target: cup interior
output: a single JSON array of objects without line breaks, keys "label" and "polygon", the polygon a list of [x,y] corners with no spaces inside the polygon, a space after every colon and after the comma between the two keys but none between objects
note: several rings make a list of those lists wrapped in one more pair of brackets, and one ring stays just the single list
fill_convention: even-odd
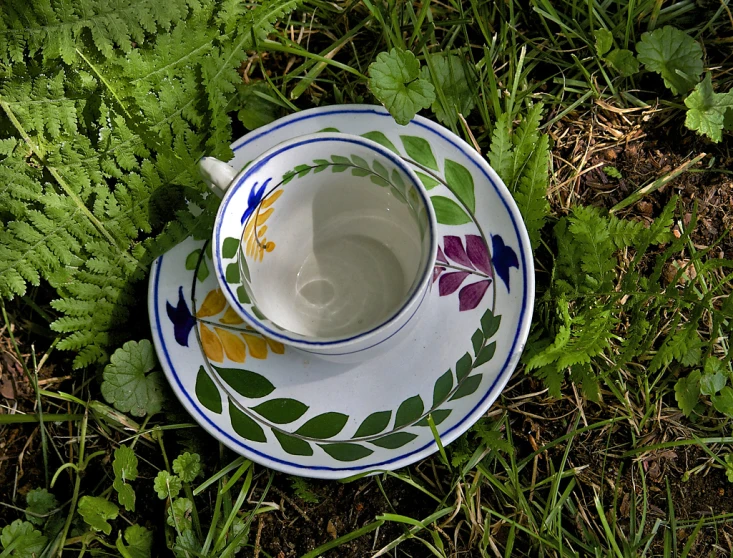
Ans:
[{"label": "cup interior", "polygon": [[259,316],[298,341],[330,342],[349,339],[377,328],[398,314],[410,300],[430,273],[434,257],[428,200],[415,175],[401,159],[369,140],[336,134],[318,134],[279,146],[255,162],[239,188],[248,193],[246,207],[240,207],[242,231],[239,248],[239,263],[243,285]]}]

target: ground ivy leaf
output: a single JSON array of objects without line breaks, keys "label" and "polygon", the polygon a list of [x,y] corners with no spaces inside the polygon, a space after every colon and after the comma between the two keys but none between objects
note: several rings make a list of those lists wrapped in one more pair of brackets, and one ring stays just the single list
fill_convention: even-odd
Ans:
[{"label": "ground ivy leaf", "polygon": [[598,29],[594,32],[595,42],[595,46],[597,55],[602,57],[612,48],[613,44],[613,36],[611,32],[606,29]]},{"label": "ground ivy leaf", "polygon": [[135,512],[135,493],[131,485],[123,482],[119,479],[115,479],[113,482],[113,487],[118,494],[118,502],[128,511]]},{"label": "ground ivy leaf", "polygon": [[84,521],[97,531],[101,531],[108,535],[110,534],[112,528],[107,520],[113,520],[118,516],[119,510],[118,506],[111,502],[101,497],[83,496],[79,501],[78,510]]},{"label": "ground ivy leaf", "polygon": [[240,106],[242,106],[237,115],[241,123],[250,131],[270,123],[278,118],[279,106],[271,100],[270,92],[270,88],[265,82],[258,82],[250,84],[239,84],[240,102]]},{"label": "ground ivy leaf", "polygon": [[416,420],[422,415],[424,408],[424,404],[420,396],[416,395],[407,399],[401,403],[397,411],[395,419],[394,428],[398,428],[411,423]]},{"label": "ground ivy leaf", "polygon": [[355,438],[374,435],[379,433],[386,429],[391,418],[392,412],[390,411],[381,411],[370,414],[361,424],[354,435]]},{"label": "ground ivy leaf", "polygon": [[110,363],[104,369],[101,390],[106,401],[114,405],[117,410],[138,416],[160,412],[163,401],[163,378],[159,372],[151,372],[156,365],[156,361],[151,342],[145,339],[139,342],[129,341],[114,352],[110,359]]},{"label": "ground ivy leaf", "polygon": [[199,453],[193,453],[185,452],[177,457],[173,462],[172,467],[174,472],[183,482],[190,483],[201,473],[201,459]]},{"label": "ground ivy leaf", "polygon": [[475,392],[478,388],[481,382],[482,374],[476,374],[469,377],[463,381],[454,394],[450,399],[451,401],[459,399],[468,396]]},{"label": "ground ivy leaf", "polygon": [[689,376],[679,379],[675,385],[675,398],[679,407],[688,418],[698,402],[700,391],[700,384],[701,374],[699,370],[692,372]]},{"label": "ground ivy leaf", "polygon": [[[125,530],[124,534],[124,538],[127,542],[129,546],[125,547],[122,543],[120,538],[117,539],[117,547],[120,552],[125,551],[130,558],[150,558],[152,549],[153,537],[153,532],[139,525],[132,525]],[[119,549],[121,545],[124,549]]]},{"label": "ground ivy leaf", "polygon": [[241,395],[248,398],[260,398],[268,395],[276,388],[268,379],[261,375],[251,371],[239,369],[227,368],[222,368],[214,366],[214,368],[221,378],[232,388]]},{"label": "ground ivy leaf", "polygon": [[175,528],[180,532],[192,530],[192,521],[191,516],[193,509],[193,503],[187,498],[177,498],[167,510],[167,524]]},{"label": "ground ivy leaf", "polygon": [[[43,525],[46,521],[48,517],[38,517],[38,515],[45,516],[58,507],[58,501],[54,495],[44,488],[36,488],[28,492],[26,496],[27,507],[26,510],[26,519],[36,525]],[[31,513],[37,515],[29,515]]]},{"label": "ground ivy leaf", "polygon": [[700,382],[700,390],[702,394],[710,396],[714,395],[721,391],[726,384],[727,378],[725,374],[720,371],[716,371],[714,372],[708,372],[702,375]]},{"label": "ground ivy leaf", "polygon": [[444,401],[453,387],[453,377],[452,372],[450,369],[435,381],[433,395],[433,401],[432,406],[435,407]]},{"label": "ground ivy leaf", "polygon": [[313,456],[313,450],[310,444],[306,441],[296,437],[286,434],[275,429],[272,430],[276,438],[285,452],[292,455],[305,456]]},{"label": "ground ivy leaf", "polygon": [[639,69],[639,63],[630,50],[624,49],[613,49],[604,59],[622,76],[627,77],[638,73]]},{"label": "ground ivy leaf", "polygon": [[713,405],[717,411],[724,414],[729,417],[733,417],[733,388],[727,386],[723,387],[718,395],[713,395],[711,398]]},{"label": "ground ivy leaf", "polygon": [[254,407],[253,410],[268,420],[276,424],[286,424],[294,421],[298,419],[307,411],[309,407],[299,401],[288,398],[276,398],[264,402]]},{"label": "ground ivy leaf", "polygon": [[200,403],[209,410],[219,415],[222,411],[222,398],[216,385],[206,372],[203,366],[200,366],[197,375],[195,387],[195,394]]},{"label": "ground ivy leaf", "polygon": [[164,470],[159,472],[154,480],[154,489],[161,500],[163,500],[169,497],[173,499],[177,497],[182,487],[181,479],[177,475],[172,475]]},{"label": "ground ivy leaf", "polygon": [[138,473],[137,467],[138,465],[138,459],[132,449],[125,445],[122,445],[114,451],[113,469],[115,477],[125,482],[136,480]]},{"label": "ground ivy leaf", "polygon": [[722,132],[724,125],[726,111],[733,109],[733,91],[725,94],[715,93],[712,86],[711,74],[707,73],[704,79],[696,86],[694,90],[684,101],[688,109],[686,115],[685,126],[701,135],[706,135],[713,141],[718,142],[722,140]]},{"label": "ground ivy leaf", "polygon": [[302,425],[295,433],[302,436],[320,439],[326,439],[334,436],[342,430],[348,420],[348,416],[341,413],[333,412],[327,412],[312,418]]},{"label": "ground ivy leaf", "polygon": [[334,443],[330,444],[319,444],[320,447],[333,458],[339,461],[350,462],[364,458],[372,454],[373,450],[356,443]]},{"label": "ground ivy leaf", "polygon": [[267,439],[261,426],[250,417],[238,409],[230,399],[229,406],[229,411],[231,423],[233,428],[237,434],[246,439],[258,442],[266,442]]},{"label": "ground ivy leaf", "polygon": [[452,225],[457,225],[470,223],[471,219],[468,215],[459,205],[449,198],[441,196],[431,196],[431,201],[435,211],[436,219],[439,224]]},{"label": "ground ivy leaf", "polygon": [[400,49],[394,48],[388,53],[384,52],[379,54],[376,61],[369,66],[369,88],[378,100],[384,104],[398,124],[405,125],[409,123],[419,110],[429,107],[435,99],[434,87],[430,82],[420,77],[420,64],[412,52]]},{"label": "ground ivy leaf", "polygon": [[[469,84],[469,76],[465,73],[464,63],[460,56],[444,54],[432,54],[430,60],[432,68],[425,66],[421,69],[421,76],[426,80],[431,81],[436,87],[441,89],[448,106],[444,107],[439,96],[436,96],[431,108],[440,122],[446,124],[455,124],[458,118],[457,113],[467,117],[475,105],[475,96]],[[431,75],[431,68],[435,73]]]},{"label": "ground ivy leaf", "polygon": [[650,32],[644,33],[636,46],[639,61],[644,64],[647,69],[661,75],[666,86],[675,94],[687,93],[699,80],[703,70],[702,49],[698,43],[685,32],[670,26],[665,26]]},{"label": "ground ivy leaf", "polygon": [[6,551],[1,554],[5,556],[12,544],[14,549],[9,552],[9,556],[15,558],[34,558],[41,555],[46,545],[47,539],[40,531],[35,529],[32,523],[17,519],[10,524],[5,526],[0,534],[0,542]]},{"label": "ground ivy leaf", "polygon": [[404,432],[398,432],[389,434],[374,440],[370,440],[370,443],[388,449],[396,449],[405,445],[414,440],[417,436],[416,434]]},{"label": "ground ivy leaf", "polygon": [[445,169],[445,176],[446,182],[451,190],[462,203],[468,208],[471,213],[475,212],[474,180],[469,170],[458,163],[447,158],[444,163]]}]

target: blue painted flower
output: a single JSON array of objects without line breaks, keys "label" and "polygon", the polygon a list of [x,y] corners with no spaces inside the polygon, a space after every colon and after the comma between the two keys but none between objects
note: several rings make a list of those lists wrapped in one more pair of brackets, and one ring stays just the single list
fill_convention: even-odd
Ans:
[{"label": "blue painted flower", "polygon": [[244,224],[261,202],[267,186],[272,179],[268,178],[258,189],[258,181],[254,184],[250,191],[248,198],[247,208],[241,219],[241,224]]},{"label": "blue painted flower", "polygon": [[508,292],[510,288],[509,282],[510,278],[510,268],[519,268],[519,262],[516,254],[511,247],[506,246],[501,236],[497,235],[492,235],[492,253],[491,258],[496,273],[506,285]]},{"label": "blue painted flower", "polygon": [[182,287],[179,287],[179,298],[177,306],[173,307],[168,301],[166,305],[167,314],[174,326],[174,336],[179,345],[188,347],[188,338],[191,330],[197,322],[189,310],[184,298]]}]

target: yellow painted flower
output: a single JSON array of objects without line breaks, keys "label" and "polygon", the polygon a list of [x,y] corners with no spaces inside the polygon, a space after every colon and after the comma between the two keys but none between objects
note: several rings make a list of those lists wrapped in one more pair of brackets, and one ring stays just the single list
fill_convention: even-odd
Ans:
[{"label": "yellow painted flower", "polygon": [[246,248],[246,252],[247,257],[255,261],[263,261],[264,253],[273,251],[275,247],[275,242],[266,240],[266,233],[268,228],[265,224],[274,211],[272,205],[282,194],[284,190],[278,190],[262,201],[255,215],[250,218],[244,230],[242,238]]}]

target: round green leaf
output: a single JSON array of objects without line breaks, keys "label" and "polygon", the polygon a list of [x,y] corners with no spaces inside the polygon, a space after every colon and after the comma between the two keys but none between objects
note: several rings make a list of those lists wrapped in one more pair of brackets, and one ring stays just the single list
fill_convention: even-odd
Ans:
[{"label": "round green leaf", "polygon": [[388,426],[392,413],[391,411],[382,411],[373,413],[366,418],[361,424],[354,435],[355,438],[374,435],[380,433]]},{"label": "round green leaf", "polygon": [[458,225],[470,223],[471,219],[467,213],[456,203],[452,200],[443,196],[432,196],[431,201],[435,211],[436,219],[439,224],[450,225]]},{"label": "round green leaf", "polygon": [[306,441],[296,437],[288,435],[273,428],[273,432],[276,438],[285,452],[292,455],[305,456],[309,456],[313,455],[313,450],[310,444]]},{"label": "round green leaf", "polygon": [[395,449],[403,446],[415,439],[417,435],[412,433],[402,432],[395,432],[397,433],[388,434],[375,440],[371,440],[370,443],[388,449]]},{"label": "round green leaf", "polygon": [[321,439],[326,439],[334,436],[342,430],[348,420],[348,416],[337,412],[327,412],[312,418],[300,427],[295,433],[307,437]]},{"label": "round green leaf", "polygon": [[230,399],[229,406],[229,412],[232,426],[236,433],[246,439],[258,442],[266,442],[267,439],[263,430],[253,419],[238,409]]},{"label": "round green leaf", "polygon": [[222,403],[219,391],[214,382],[205,371],[203,366],[200,366],[196,379],[195,390],[196,397],[204,407],[213,412],[218,414],[222,412]]},{"label": "round green leaf", "polygon": [[246,370],[230,368],[222,368],[214,366],[214,368],[221,378],[238,393],[243,396],[249,398],[258,398],[267,396],[275,389],[274,385],[262,375]]},{"label": "round green leaf", "polygon": [[416,395],[404,401],[399,407],[396,414],[394,428],[398,428],[413,422],[418,419],[422,415],[424,408],[424,404],[420,396]]},{"label": "round green leaf", "polygon": [[294,421],[298,419],[308,410],[308,406],[296,400],[288,398],[276,398],[264,402],[254,407],[253,410],[271,422],[278,424],[286,424]]},{"label": "round green leaf", "polygon": [[348,462],[352,462],[366,457],[372,454],[373,450],[356,443],[333,443],[331,444],[319,444],[321,448],[333,458],[339,461]]}]

